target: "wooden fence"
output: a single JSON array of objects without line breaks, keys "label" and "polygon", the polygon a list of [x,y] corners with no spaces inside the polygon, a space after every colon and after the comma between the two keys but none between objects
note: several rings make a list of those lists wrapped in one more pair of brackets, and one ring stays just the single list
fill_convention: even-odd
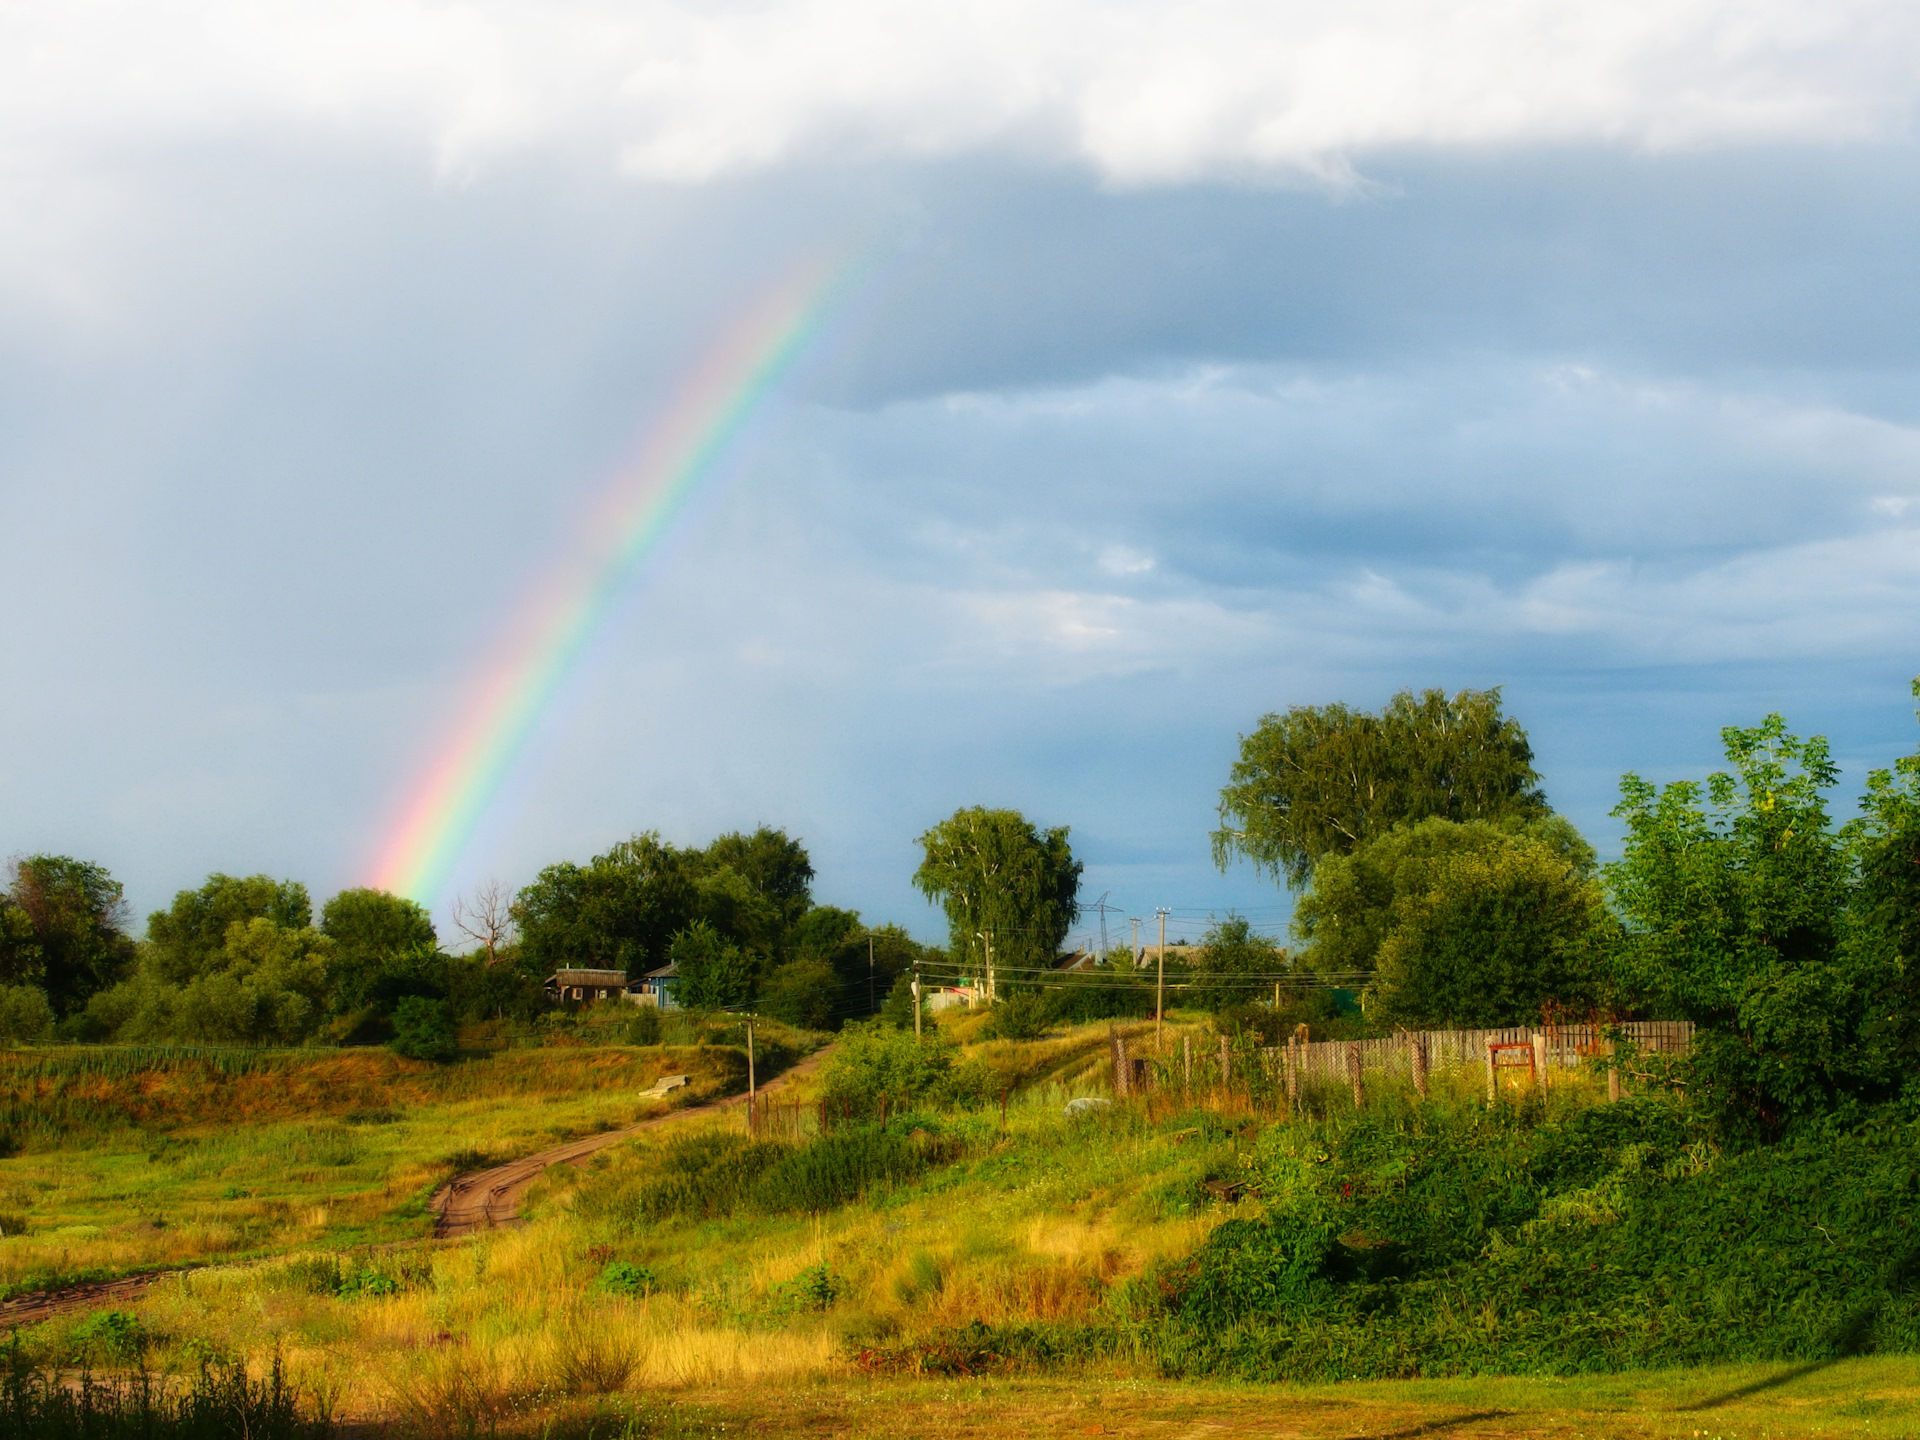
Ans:
[{"label": "wooden fence", "polygon": [[[1430,1071],[1486,1065],[1490,1045],[1528,1047],[1550,1069],[1577,1069],[1584,1060],[1607,1054],[1610,1047],[1601,1028],[1587,1025],[1408,1032],[1360,1041],[1329,1041],[1266,1049],[1269,1062],[1283,1064],[1291,1048],[1301,1081],[1349,1083],[1351,1076],[1351,1054],[1358,1052],[1361,1074],[1413,1080],[1417,1046],[1424,1046],[1425,1068]],[[1616,1028],[1644,1052],[1680,1054],[1691,1048],[1692,1022],[1626,1022]],[[1536,1035],[1544,1042],[1535,1047]]]},{"label": "wooden fence", "polygon": [[[1183,1036],[1177,1053],[1148,1060],[1130,1053],[1129,1039],[1116,1025],[1109,1029],[1114,1093],[1123,1098],[1165,1087],[1217,1086],[1293,1096],[1304,1090],[1330,1085],[1350,1088],[1358,1104],[1366,1088],[1384,1082],[1405,1082],[1424,1095],[1429,1073],[1483,1066],[1491,1099],[1497,1069],[1525,1066],[1532,1078],[1548,1082],[1554,1070],[1570,1070],[1615,1053],[1615,1035],[1643,1053],[1683,1054],[1692,1046],[1691,1022],[1628,1022],[1612,1028],[1583,1025],[1408,1032],[1358,1041],[1289,1042],[1283,1046],[1246,1050],[1219,1036],[1196,1047],[1192,1036]],[[1619,1094],[1619,1071],[1610,1071],[1609,1094]]]}]

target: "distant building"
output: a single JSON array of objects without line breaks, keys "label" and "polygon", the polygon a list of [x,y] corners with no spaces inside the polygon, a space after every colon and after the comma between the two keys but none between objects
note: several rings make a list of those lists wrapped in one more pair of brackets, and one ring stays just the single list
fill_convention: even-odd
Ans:
[{"label": "distant building", "polygon": [[557,1003],[592,1003],[624,997],[628,987],[626,971],[601,969],[560,969],[547,978],[544,987],[549,998]]},{"label": "distant building", "polygon": [[666,1009],[677,1007],[672,992],[677,976],[677,963],[671,961],[666,965],[645,973],[627,987],[627,999],[633,1003]]}]

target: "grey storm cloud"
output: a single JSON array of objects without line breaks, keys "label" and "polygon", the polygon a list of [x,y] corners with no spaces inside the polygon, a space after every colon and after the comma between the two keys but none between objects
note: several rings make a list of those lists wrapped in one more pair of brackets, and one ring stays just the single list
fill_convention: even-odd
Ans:
[{"label": "grey storm cloud", "polygon": [[[1235,58],[1222,29],[1246,11],[1203,6],[1192,75],[1152,60],[1160,11],[1136,9],[1136,29],[1061,6],[1018,19],[1004,55],[960,37],[942,81],[913,95],[876,79],[942,36],[885,33],[827,87],[775,62],[797,9],[719,19],[646,6],[600,58],[575,53],[597,11],[475,8],[457,35],[442,12],[285,16],[277,28],[206,8],[228,50],[122,84],[140,43],[175,54],[166,14],[91,49],[49,9],[7,21],[51,58],[0,118],[17,141],[0,204],[0,851],[67,850],[110,863],[145,908],[214,868],[298,875],[322,892],[356,880],[406,778],[432,750],[468,673],[715,327],[797,256],[888,236],[878,280],[766,413],[628,592],[463,862],[461,883],[587,854],[639,827],[693,840],[734,825],[785,824],[813,846],[824,898],[931,928],[908,884],[915,834],[959,803],[1006,803],[1073,829],[1093,887],[1130,906],[1283,911],[1269,883],[1210,868],[1205,831],[1238,735],[1271,708],[1337,699],[1372,705],[1402,685],[1500,685],[1536,737],[1550,792],[1605,850],[1619,772],[1692,773],[1712,764],[1715,729],[1775,709],[1832,735],[1852,774],[1912,746],[1903,688],[1920,644],[1920,453],[1912,249],[1920,152],[1904,139],[1906,34],[1852,10],[1763,9],[1730,51],[1727,7],[1618,11],[1619,35],[1567,49],[1521,18],[1421,70],[1395,38],[1428,11],[1367,9],[1358,55],[1332,53],[1333,13],[1304,8],[1268,60]],[[1543,57],[1536,83],[1501,97],[1484,78],[1513,55]],[[871,18],[848,3],[810,11],[826,37]],[[672,62],[648,70],[632,47],[665,34]],[[1346,76],[1337,104],[1300,79]]]}]

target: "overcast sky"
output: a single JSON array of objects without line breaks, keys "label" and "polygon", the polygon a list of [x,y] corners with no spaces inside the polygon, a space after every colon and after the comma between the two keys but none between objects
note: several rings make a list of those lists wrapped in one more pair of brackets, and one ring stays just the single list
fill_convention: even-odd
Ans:
[{"label": "overcast sky", "polygon": [[0,854],[71,853],[108,864],[142,914],[215,870],[301,878],[320,899],[363,878],[409,780],[442,745],[472,674],[705,345],[768,282],[824,250],[879,245],[875,274],[636,577],[462,859],[456,884],[509,883],[647,828],[686,843],[768,822],[809,844],[820,898],[937,937],[939,919],[911,889],[916,835],[963,803],[1018,807],[1040,825],[1065,824],[1114,925],[1165,904],[1187,934],[1230,906],[1278,927],[1287,897],[1252,873],[1214,871],[1206,837],[1238,739],[1268,711],[1337,700],[1375,707],[1401,686],[1498,687],[1533,737],[1549,796],[1608,854],[1619,774],[1701,775],[1717,761],[1717,729],[1774,712],[1832,738],[1849,786],[1919,741],[1905,684],[1920,668],[1920,155],[1915,133],[1920,11],[1885,3],[1123,3],[1064,0],[922,8],[868,0],[691,3],[245,4],[27,0],[0,17]]}]

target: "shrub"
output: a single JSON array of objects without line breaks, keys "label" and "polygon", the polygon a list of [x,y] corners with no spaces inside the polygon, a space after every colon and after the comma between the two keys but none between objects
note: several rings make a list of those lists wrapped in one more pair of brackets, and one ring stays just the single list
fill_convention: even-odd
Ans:
[{"label": "shrub", "polygon": [[656,1005],[645,1005],[639,1007],[627,1026],[626,1035],[627,1043],[637,1046],[652,1046],[661,1043],[662,1024],[660,1011]]},{"label": "shrub", "polygon": [[129,1311],[109,1310],[94,1313],[83,1320],[70,1332],[70,1343],[73,1359],[80,1363],[102,1360],[124,1363],[137,1359],[147,1346],[148,1334],[138,1317]]},{"label": "shrub", "polygon": [[595,1281],[595,1287],[606,1293],[626,1297],[636,1297],[644,1294],[656,1284],[656,1276],[651,1269],[624,1261],[616,1260],[607,1264]]},{"label": "shrub", "polygon": [[831,1307],[842,1291],[844,1285],[824,1261],[802,1271],[792,1280],[772,1287],[777,1309],[789,1311],[823,1311]]},{"label": "shrub", "polygon": [[394,1036],[390,1048],[402,1057],[443,1063],[453,1059],[458,1051],[450,1009],[446,1002],[419,996],[409,996],[399,1001],[393,1013]]},{"label": "shrub", "polygon": [[899,1111],[923,1104],[976,1104],[983,1100],[992,1082],[983,1066],[957,1064],[958,1046],[936,1032],[920,1037],[878,1021],[847,1025],[824,1076],[824,1097],[832,1114],[875,1118],[884,1110]]},{"label": "shrub", "polygon": [[750,1198],[751,1207],[764,1212],[795,1211],[817,1213],[833,1209],[860,1197],[873,1185],[911,1178],[925,1169],[926,1157],[910,1140],[891,1131],[864,1126],[820,1135],[807,1144],[790,1150],[758,1178]]},{"label": "shrub", "polygon": [[1020,991],[1013,993],[993,1006],[982,1033],[987,1038],[999,1038],[1013,1040],[1033,1040],[1043,1035],[1054,1019],[1050,998],[1041,992]]}]

